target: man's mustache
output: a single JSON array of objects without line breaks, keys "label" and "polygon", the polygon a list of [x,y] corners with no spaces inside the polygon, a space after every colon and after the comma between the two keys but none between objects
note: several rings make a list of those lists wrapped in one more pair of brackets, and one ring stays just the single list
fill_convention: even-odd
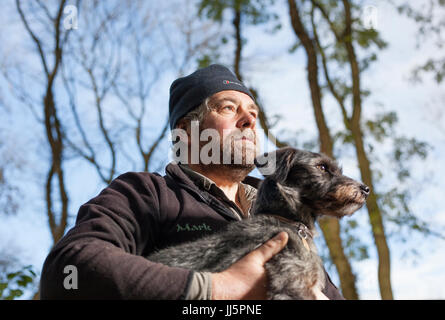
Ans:
[{"label": "man's mustache", "polygon": [[225,134],[224,140],[231,140],[235,141],[242,140],[246,140],[250,141],[256,145],[256,133],[254,130],[250,129],[247,129],[243,130],[235,130],[226,135]]}]

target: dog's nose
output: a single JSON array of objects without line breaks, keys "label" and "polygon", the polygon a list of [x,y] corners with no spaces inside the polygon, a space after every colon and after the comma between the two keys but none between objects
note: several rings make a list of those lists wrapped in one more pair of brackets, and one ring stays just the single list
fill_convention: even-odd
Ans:
[{"label": "dog's nose", "polygon": [[360,188],[363,194],[367,196],[368,195],[370,191],[369,187],[363,184],[360,186]]}]

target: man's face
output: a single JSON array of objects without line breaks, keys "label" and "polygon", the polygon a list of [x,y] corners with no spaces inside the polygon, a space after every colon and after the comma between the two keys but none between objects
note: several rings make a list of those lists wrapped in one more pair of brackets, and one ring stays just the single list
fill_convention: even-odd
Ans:
[{"label": "man's face", "polygon": [[[246,94],[232,90],[227,90],[216,93],[209,98],[209,104],[212,108],[212,111],[208,113],[202,123],[201,130],[212,128],[216,130],[220,136],[221,151],[222,155],[230,155],[231,164],[237,164],[241,166],[253,166],[253,158],[258,154],[256,139],[256,121],[258,114],[258,108],[252,99]],[[237,161],[237,155],[242,155],[242,161]]]}]

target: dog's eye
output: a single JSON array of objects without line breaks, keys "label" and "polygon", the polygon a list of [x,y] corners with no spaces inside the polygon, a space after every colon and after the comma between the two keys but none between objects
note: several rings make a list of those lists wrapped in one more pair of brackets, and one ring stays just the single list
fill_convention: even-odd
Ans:
[{"label": "dog's eye", "polygon": [[326,166],[321,164],[322,165],[318,165],[317,168],[324,172],[328,171],[327,170]]}]

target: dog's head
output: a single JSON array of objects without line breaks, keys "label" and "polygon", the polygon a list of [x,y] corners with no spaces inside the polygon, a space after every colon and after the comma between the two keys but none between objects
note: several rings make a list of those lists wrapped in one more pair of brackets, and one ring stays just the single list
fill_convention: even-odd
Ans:
[{"label": "dog's head", "polygon": [[[346,215],[350,215],[363,206],[369,193],[369,188],[361,183],[343,175],[341,170],[335,161],[325,155],[287,147],[276,150],[274,156],[267,154],[258,157],[256,163],[259,170],[265,166],[265,158],[274,159],[276,163],[274,172],[266,176],[259,189],[253,213],[258,212],[273,211],[275,215],[285,213],[288,218],[301,218],[300,215],[310,213],[314,219],[321,215],[328,215],[340,218]],[[289,217],[289,214],[297,215],[297,217]]]}]

